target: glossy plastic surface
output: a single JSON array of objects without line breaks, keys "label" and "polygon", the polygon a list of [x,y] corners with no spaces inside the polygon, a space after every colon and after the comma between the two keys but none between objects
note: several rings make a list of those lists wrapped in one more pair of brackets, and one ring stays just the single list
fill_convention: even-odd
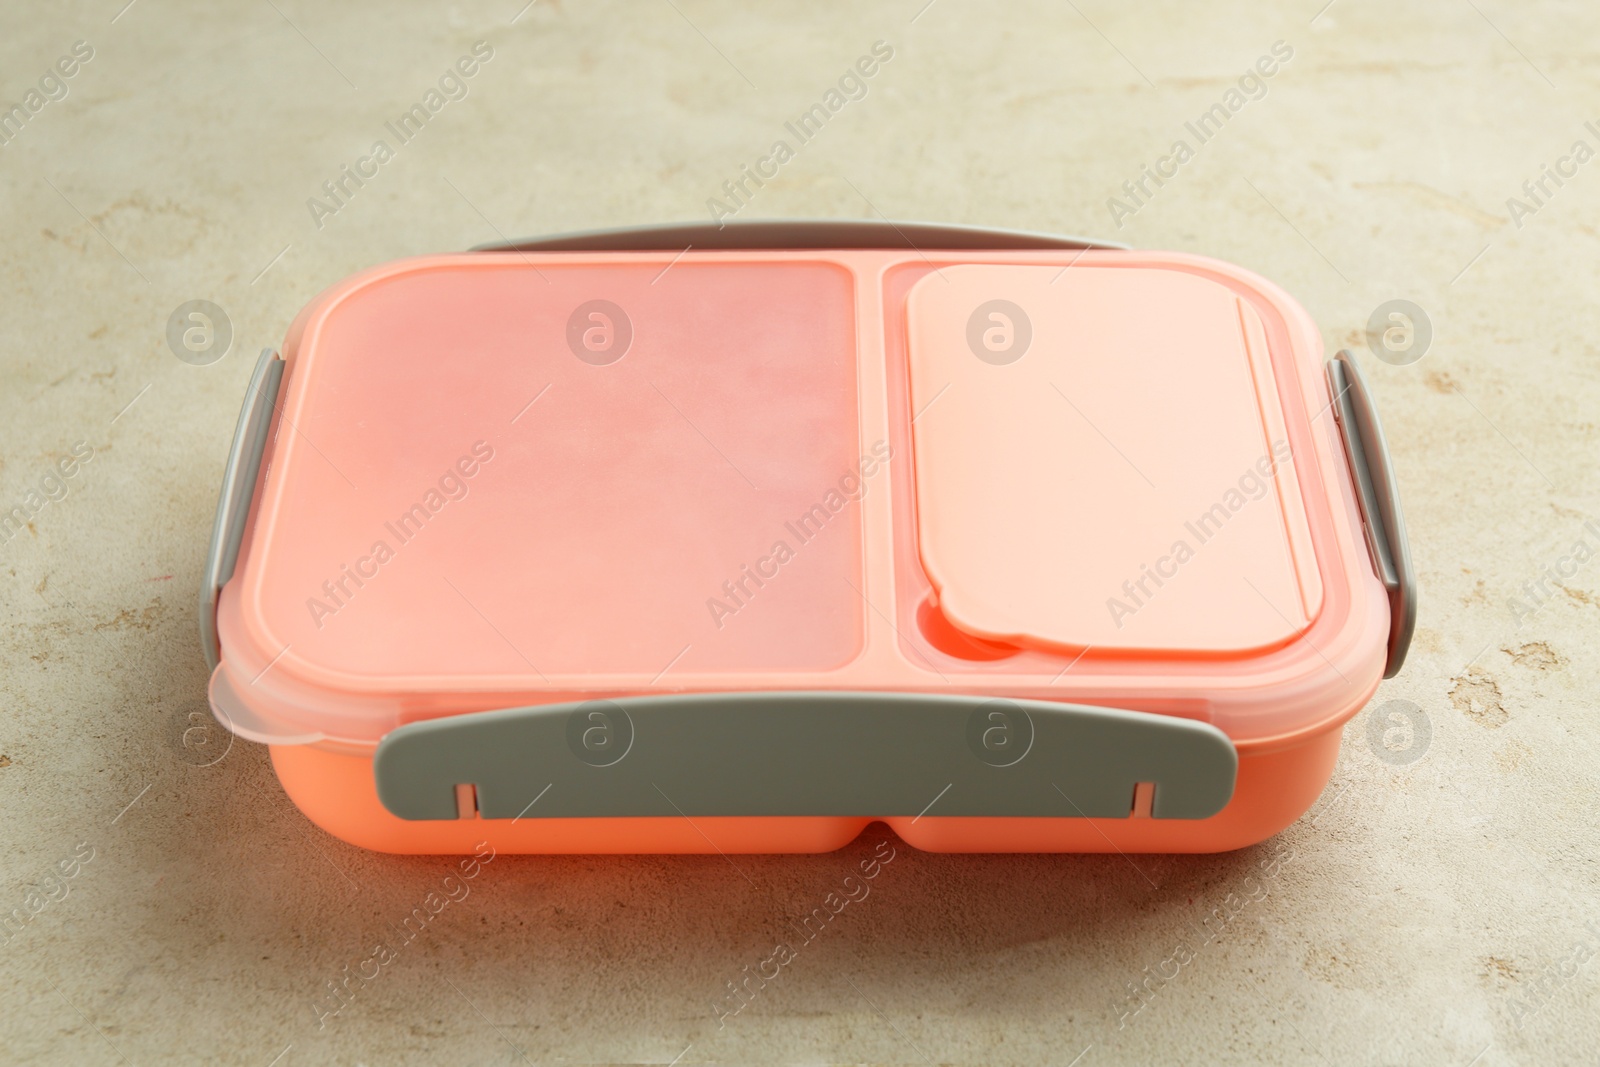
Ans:
[{"label": "glossy plastic surface", "polygon": [[[1319,757],[1272,762],[1271,790],[1243,789],[1251,759],[1336,747],[1339,727],[1368,700],[1383,670],[1390,606],[1370,560],[1329,400],[1317,330],[1302,308],[1268,281],[1220,262],[1181,254],[1106,251],[936,252],[805,250],[785,252],[494,253],[400,261],[344,281],[307,307],[287,337],[285,386],[235,575],[218,598],[222,662],[212,680],[213,707],[238,734],[272,744],[287,786],[302,767],[323,767],[344,802],[371,790],[370,754],[381,737],[406,722],[510,707],[660,693],[840,690],[972,694],[1081,703],[1199,719],[1221,728],[1240,750],[1240,791],[1214,834],[1173,825],[1132,831],[1131,848],[1234,847],[1281,815],[1279,796],[1308,804],[1327,776]],[[949,819],[933,837],[929,817],[899,832],[950,849],[1084,847],[1084,825]],[[852,820],[762,820],[730,832],[751,850],[838,847],[866,823]],[[1031,340],[1016,360],[988,344],[994,301],[1022,311]],[[290,787],[314,817],[348,827],[310,775]],[[658,819],[606,848],[679,851]],[[451,828],[413,829],[417,842],[455,840]]]}]

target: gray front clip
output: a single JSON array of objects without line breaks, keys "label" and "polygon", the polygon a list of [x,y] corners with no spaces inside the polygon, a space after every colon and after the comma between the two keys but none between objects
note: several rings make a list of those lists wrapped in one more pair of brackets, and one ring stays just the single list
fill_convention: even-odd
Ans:
[{"label": "gray front clip", "polygon": [[1225,808],[1233,793],[1238,755],[1226,735],[1210,724],[1168,716],[1052,702],[963,696],[822,691],[633,697],[475,713],[408,724],[388,734],[379,745],[374,762],[378,795],[387,810],[408,821],[471,817],[467,788],[481,818],[792,816],[1130,817],[1137,783],[1154,783],[1153,818],[1204,819]]}]

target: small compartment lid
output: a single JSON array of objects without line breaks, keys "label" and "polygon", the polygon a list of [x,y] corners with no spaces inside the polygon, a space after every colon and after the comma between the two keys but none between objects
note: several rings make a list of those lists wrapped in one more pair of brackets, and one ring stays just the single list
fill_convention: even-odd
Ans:
[{"label": "small compartment lid", "polygon": [[1052,651],[1123,650],[1167,657],[1240,655],[1284,644],[1308,629],[1321,607],[1322,589],[1263,324],[1250,302],[1209,276],[1169,267],[958,265],[932,271],[911,289],[907,306],[919,553],[948,621],[973,636]]}]

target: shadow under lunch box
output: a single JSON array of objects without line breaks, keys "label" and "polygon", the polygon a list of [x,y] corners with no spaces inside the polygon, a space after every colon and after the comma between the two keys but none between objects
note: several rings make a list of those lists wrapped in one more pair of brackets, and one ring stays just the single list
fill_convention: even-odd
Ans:
[{"label": "shadow under lunch box", "polygon": [[200,601],[213,711],[233,733],[266,744],[286,792],[319,827],[358,846],[403,853],[469,852],[484,839],[509,852],[801,852],[837,849],[880,820],[913,846],[938,851],[1219,851],[1262,841],[1305,813],[1331,777],[1343,726],[1400,667],[1414,623],[1414,583],[1389,459],[1366,385],[1348,352],[1323,364],[1319,330],[1297,302],[1265,279],[1217,260],[1075,239],[932,225],[802,222],[662,227],[572,235],[395,262],[350,278],[317,297],[255,369],[229,459]]}]

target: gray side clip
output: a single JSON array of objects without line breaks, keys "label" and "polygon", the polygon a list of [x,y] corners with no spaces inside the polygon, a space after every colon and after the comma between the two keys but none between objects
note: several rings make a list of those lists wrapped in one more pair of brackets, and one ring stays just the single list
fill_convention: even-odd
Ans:
[{"label": "gray side clip", "polygon": [[712,222],[672,223],[582,231],[477,245],[470,252],[682,251],[689,247],[701,250],[831,249],[992,250],[1063,249],[1129,250],[1126,244],[1082,237],[937,223],[862,220],[796,219],[716,223]]},{"label": "gray side clip", "polygon": [[199,593],[199,624],[202,647],[208,667],[214,671],[221,657],[216,625],[217,602],[221,587],[233,576],[245,524],[257,480],[285,364],[275,349],[263,349],[248,386],[226,465]]},{"label": "gray side clip", "polygon": [[1390,599],[1391,621],[1385,679],[1396,676],[1403,665],[1415,627],[1417,600],[1416,584],[1392,461],[1370,391],[1350,350],[1342,350],[1326,364],[1328,379],[1334,397],[1332,406],[1349,461],[1373,560]]}]

